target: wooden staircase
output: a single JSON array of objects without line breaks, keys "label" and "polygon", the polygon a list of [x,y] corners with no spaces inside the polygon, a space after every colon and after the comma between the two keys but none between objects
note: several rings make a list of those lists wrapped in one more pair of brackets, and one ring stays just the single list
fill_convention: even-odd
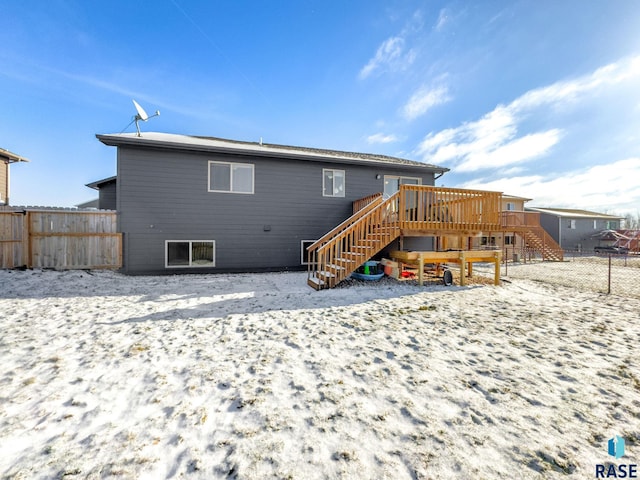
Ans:
[{"label": "wooden staircase", "polygon": [[329,232],[309,247],[309,271],[307,283],[317,290],[334,287],[340,282],[346,278],[360,266],[393,241],[400,235],[398,217],[393,208],[397,203],[399,192],[385,200],[379,195],[372,197],[370,202],[341,224]]},{"label": "wooden staircase", "polygon": [[507,233],[512,232],[521,237],[525,243],[525,247],[530,249],[540,254],[545,261],[563,261],[563,250],[539,223],[539,213],[535,212],[502,212],[502,222],[503,232]]},{"label": "wooden staircase", "polygon": [[526,247],[540,253],[543,259],[549,261],[563,261],[563,251],[559,246],[541,226],[539,229],[530,228],[522,232],[515,232],[521,234],[525,242]]}]

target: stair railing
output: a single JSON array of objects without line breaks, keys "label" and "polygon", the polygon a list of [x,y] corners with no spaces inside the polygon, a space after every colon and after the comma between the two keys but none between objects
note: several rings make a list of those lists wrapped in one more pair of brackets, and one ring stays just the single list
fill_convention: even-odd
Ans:
[{"label": "stair railing", "polygon": [[[353,246],[363,242],[363,246],[370,245],[372,249],[381,245],[385,246],[395,238],[398,221],[397,215],[398,209],[399,192],[384,200],[381,195],[375,199],[307,248],[308,254],[308,280],[315,276],[318,282],[323,282],[329,287],[333,287],[356,269],[376,252],[372,253],[366,249],[360,252],[354,252]],[[344,260],[339,263],[338,259]]]}]

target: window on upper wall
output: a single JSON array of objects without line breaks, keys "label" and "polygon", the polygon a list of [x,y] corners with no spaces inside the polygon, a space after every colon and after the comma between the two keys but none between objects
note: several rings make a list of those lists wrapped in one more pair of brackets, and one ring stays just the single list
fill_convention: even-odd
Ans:
[{"label": "window on upper wall", "polygon": [[215,267],[215,241],[203,240],[167,240],[165,243],[165,268],[187,268],[210,267]]},{"label": "window on upper wall", "polygon": [[511,202],[507,202],[506,206],[506,210],[509,211],[515,211],[515,203]]},{"label": "window on upper wall", "polygon": [[606,229],[610,229],[614,230],[618,228],[618,222],[616,221],[607,221],[606,224]]},{"label": "window on upper wall", "polygon": [[593,220],[593,228],[594,230],[597,229],[597,220]]},{"label": "window on upper wall", "polygon": [[568,223],[568,228],[571,229],[576,229],[576,220],[569,220]]},{"label": "window on upper wall", "polygon": [[254,164],[249,164],[225,162],[209,161],[209,182],[208,191],[212,192],[250,194],[254,194]]},{"label": "window on upper wall", "polygon": [[345,197],[345,170],[323,169],[323,196],[330,197]]}]

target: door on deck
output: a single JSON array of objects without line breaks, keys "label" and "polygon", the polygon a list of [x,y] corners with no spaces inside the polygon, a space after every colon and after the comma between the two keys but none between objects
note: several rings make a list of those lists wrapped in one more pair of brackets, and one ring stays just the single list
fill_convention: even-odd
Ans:
[{"label": "door on deck", "polygon": [[[422,185],[422,179],[415,177],[393,176],[384,175],[384,199],[388,198],[399,190],[400,185],[406,184],[407,185]],[[406,192],[404,201],[406,210],[410,212],[415,212],[418,205],[418,192]]]}]

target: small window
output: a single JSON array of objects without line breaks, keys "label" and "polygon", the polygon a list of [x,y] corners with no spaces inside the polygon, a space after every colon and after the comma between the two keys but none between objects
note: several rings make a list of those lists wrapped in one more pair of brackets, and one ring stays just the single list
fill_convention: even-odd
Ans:
[{"label": "small window", "polygon": [[514,237],[513,235],[507,235],[506,237],[505,235],[504,241],[505,245],[513,245],[515,244]]},{"label": "small window", "polygon": [[515,203],[511,202],[507,202],[506,206],[506,210],[509,211],[515,211]]},{"label": "small window", "polygon": [[593,220],[593,228],[594,230],[597,229],[597,220]]},{"label": "small window", "polygon": [[187,268],[210,267],[215,267],[215,241],[189,240],[169,240],[165,242],[165,256],[166,268]]},{"label": "small window", "polygon": [[309,263],[309,253],[306,249],[313,244],[317,240],[302,240],[301,243],[301,265],[308,265]]},{"label": "small window", "polygon": [[568,224],[568,228],[571,229],[576,229],[576,220],[569,220]]},{"label": "small window", "polygon": [[209,161],[209,192],[249,194],[254,194],[254,164],[249,164]]},{"label": "small window", "polygon": [[330,197],[345,197],[345,171],[341,170],[323,169],[323,196]]}]

